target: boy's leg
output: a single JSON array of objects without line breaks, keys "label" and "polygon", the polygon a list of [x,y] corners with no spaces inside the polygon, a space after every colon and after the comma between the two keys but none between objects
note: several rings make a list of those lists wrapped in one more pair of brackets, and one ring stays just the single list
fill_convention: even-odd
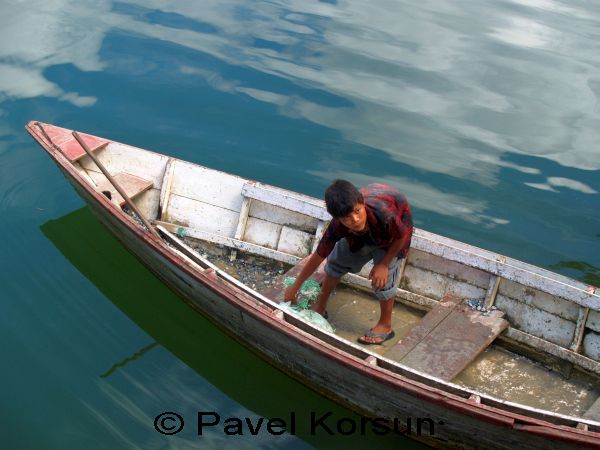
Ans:
[{"label": "boy's leg", "polygon": [[[392,330],[392,314],[395,301],[394,298],[399,279],[399,275],[402,259],[394,258],[388,268],[388,277],[386,285],[380,290],[375,290],[375,296],[380,302],[380,316],[378,322],[371,330],[373,334],[389,334]],[[365,335],[359,340],[374,343],[380,343],[382,339]],[[374,259],[375,264],[381,259],[382,255],[375,254]]]},{"label": "boy's leg", "polygon": [[372,258],[372,252],[367,250],[354,253],[350,251],[347,239],[343,238],[335,244],[335,246],[328,258],[324,269],[326,276],[321,287],[321,292],[316,303],[310,308],[320,314],[324,314],[326,310],[327,301],[333,289],[338,283],[341,277],[349,272],[355,273],[359,272],[366,262]]}]

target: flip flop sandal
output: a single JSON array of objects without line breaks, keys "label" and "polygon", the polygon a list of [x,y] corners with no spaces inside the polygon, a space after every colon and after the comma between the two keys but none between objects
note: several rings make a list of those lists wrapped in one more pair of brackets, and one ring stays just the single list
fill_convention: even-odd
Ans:
[{"label": "flip flop sandal", "polygon": [[[395,333],[393,329],[388,333],[375,333],[371,329],[362,336],[358,338],[358,342],[368,345],[380,345],[390,339],[395,338]],[[380,341],[372,342],[374,341],[370,341],[363,339],[366,337],[380,339]]]}]

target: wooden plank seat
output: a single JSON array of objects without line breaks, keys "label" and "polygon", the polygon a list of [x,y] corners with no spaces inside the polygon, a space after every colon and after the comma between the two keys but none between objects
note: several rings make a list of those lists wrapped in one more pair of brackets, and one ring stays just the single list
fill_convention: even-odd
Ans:
[{"label": "wooden plank seat", "polygon": [[[268,288],[260,292],[264,296],[278,303],[284,302],[284,296],[285,286],[284,282],[287,277],[297,277],[308,261],[311,255],[309,255],[300,261],[285,273],[276,278],[275,282]],[[325,277],[324,266],[324,261],[311,276],[308,278],[321,284]]]},{"label": "wooden plank seat", "polygon": [[[112,176],[115,180],[130,198],[133,199],[153,186],[153,182],[125,172],[122,172]],[[123,207],[126,203],[125,199],[120,195],[111,183],[106,179],[104,179],[97,184],[97,190],[103,193],[113,202]]]},{"label": "wooden plank seat", "polygon": [[424,316],[418,324],[393,347],[384,354],[386,358],[398,361],[420,371],[449,382],[457,375],[483,351],[508,326],[508,322],[502,318],[504,313],[498,310],[491,311],[486,313],[471,309],[469,305],[462,303],[458,297],[448,294],[431,310]]},{"label": "wooden plank seat", "polygon": [[[85,151],[72,135],[72,131],[61,127],[47,124],[43,124],[43,129],[54,145],[60,147],[61,152],[65,155],[70,162],[75,162],[87,155]],[[95,152],[103,148],[111,142],[109,140],[90,135],[83,133],[79,133],[80,136],[92,151]]]}]

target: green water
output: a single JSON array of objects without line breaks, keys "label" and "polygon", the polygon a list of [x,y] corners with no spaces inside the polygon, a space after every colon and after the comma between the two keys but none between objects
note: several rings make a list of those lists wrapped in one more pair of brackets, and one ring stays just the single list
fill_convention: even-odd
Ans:
[{"label": "green water", "polygon": [[[95,134],[319,197],[332,178],[345,177],[360,185],[377,179],[396,185],[407,194],[418,227],[514,257],[599,286],[600,282],[600,52],[600,7],[593,2],[548,0],[436,2],[377,1],[159,1],[131,2],[56,0],[20,2],[3,1],[0,22],[0,300],[1,384],[0,429],[3,448],[29,449],[126,448],[347,448],[350,444],[371,448],[418,448],[416,443],[397,436],[310,436],[304,418],[312,412],[355,417],[267,365],[186,306],[120,247],[96,222],[50,160],[23,130],[24,123],[34,119]],[[198,437],[192,426],[197,411],[216,411],[223,417],[299,417],[297,434],[227,436],[218,428]],[[184,430],[175,436],[162,436],[153,427],[154,418],[163,411],[177,412],[187,420]]]}]

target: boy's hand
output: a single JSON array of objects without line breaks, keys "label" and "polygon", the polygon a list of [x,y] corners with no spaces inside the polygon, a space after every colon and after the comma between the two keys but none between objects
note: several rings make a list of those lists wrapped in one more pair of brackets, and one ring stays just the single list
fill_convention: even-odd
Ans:
[{"label": "boy's hand", "polygon": [[371,280],[372,287],[379,290],[384,288],[387,282],[388,272],[388,268],[385,264],[381,264],[381,263],[374,266],[369,275],[369,280]]},{"label": "boy's hand", "polygon": [[291,285],[285,290],[284,295],[284,300],[287,301],[291,302],[291,304],[295,304],[297,300],[297,295],[298,289],[293,285]]}]

